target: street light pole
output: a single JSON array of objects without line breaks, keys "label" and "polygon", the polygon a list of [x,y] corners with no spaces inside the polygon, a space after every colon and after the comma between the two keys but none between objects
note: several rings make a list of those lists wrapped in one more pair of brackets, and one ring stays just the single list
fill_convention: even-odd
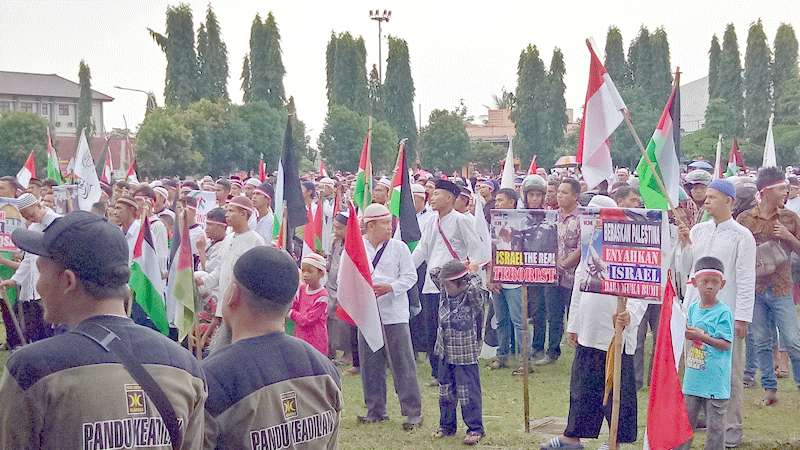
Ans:
[{"label": "street light pole", "polygon": [[391,10],[383,10],[382,12],[378,10],[370,10],[369,15],[370,19],[377,21],[378,25],[378,42],[379,46],[378,51],[379,60],[378,64],[379,80],[382,84],[383,77],[382,79],[382,22],[389,22],[392,13]]}]

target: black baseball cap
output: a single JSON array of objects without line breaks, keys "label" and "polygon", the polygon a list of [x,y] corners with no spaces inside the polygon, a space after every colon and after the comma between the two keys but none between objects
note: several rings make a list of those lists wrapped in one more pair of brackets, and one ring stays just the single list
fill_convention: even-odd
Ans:
[{"label": "black baseball cap", "polygon": [[12,242],[23,251],[55,260],[74,272],[82,280],[91,281],[103,286],[114,286],[127,283],[127,276],[121,277],[128,270],[129,258],[127,242],[120,229],[98,215],[85,211],[75,211],[55,220],[43,231],[34,231],[17,228],[12,235]]}]

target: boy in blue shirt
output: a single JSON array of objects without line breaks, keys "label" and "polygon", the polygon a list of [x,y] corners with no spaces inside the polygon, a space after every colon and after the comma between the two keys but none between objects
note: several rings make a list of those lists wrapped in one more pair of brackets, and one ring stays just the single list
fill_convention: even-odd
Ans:
[{"label": "boy in blue shirt", "polygon": [[[701,411],[705,412],[707,423],[705,450],[721,450],[725,448],[725,417],[730,396],[732,355],[731,344],[733,337],[733,319],[731,309],[716,298],[718,292],[725,285],[723,264],[719,259],[708,256],[699,259],[695,266],[695,273],[692,281],[699,294],[700,300],[689,304],[686,337],[689,349],[686,356],[683,389],[688,415],[692,427],[696,428],[698,415]],[[691,446],[691,440],[678,448],[688,450]]]}]

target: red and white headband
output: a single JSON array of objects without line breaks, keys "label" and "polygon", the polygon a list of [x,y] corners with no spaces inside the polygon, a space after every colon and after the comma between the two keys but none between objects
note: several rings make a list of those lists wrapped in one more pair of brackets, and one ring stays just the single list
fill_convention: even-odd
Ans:
[{"label": "red and white headband", "polygon": [[707,269],[702,269],[695,272],[694,276],[695,278],[699,276],[699,275],[708,274],[718,275],[720,277],[724,280],[724,273],[716,269],[706,268]]}]

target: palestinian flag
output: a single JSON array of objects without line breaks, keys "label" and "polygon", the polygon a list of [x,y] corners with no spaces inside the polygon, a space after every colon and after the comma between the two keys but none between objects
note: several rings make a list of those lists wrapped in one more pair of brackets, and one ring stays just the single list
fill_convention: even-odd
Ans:
[{"label": "palestinian flag", "polygon": [[355,192],[354,190],[353,200],[361,212],[367,205],[371,204],[372,196],[372,170],[370,148],[371,150],[371,127],[372,119],[370,116],[367,132],[362,149],[356,181]]},{"label": "palestinian flag", "polygon": [[367,257],[357,215],[354,206],[350,203],[346,235],[338,275],[338,297],[337,315],[344,320],[357,325],[360,333],[373,352],[377,351],[384,346],[381,321],[376,297],[373,290],[370,263]]},{"label": "palestinian flag", "polygon": [[178,330],[178,342],[182,342],[185,337],[191,332],[195,322],[195,318],[197,293],[194,282],[193,259],[188,223],[184,214],[175,219],[175,231],[172,245],[174,250],[171,260],[167,283],[167,299],[175,309],[173,321]]},{"label": "palestinian flag", "polygon": [[[292,135],[291,116],[287,121],[281,158],[279,160],[275,185],[275,199],[273,203],[274,218],[273,227],[273,236],[276,241],[283,235],[282,228],[291,236],[294,229],[307,223],[306,209],[301,189],[299,174]],[[288,250],[291,240],[282,241]],[[284,202],[286,209],[286,214],[284,218]],[[283,221],[289,222],[284,227]]]},{"label": "palestinian flag", "polygon": [[[680,73],[676,72],[672,92],[664,108],[656,129],[648,144],[646,152],[655,170],[654,174],[643,156],[636,169],[640,179],[640,194],[646,208],[666,210],[672,205],[677,205],[679,200],[680,182],[679,156],[680,150],[680,94],[679,81]],[[660,177],[667,192],[663,192],[657,181],[656,177]]]},{"label": "palestinian flag", "polygon": [[393,183],[393,187],[390,200],[389,208],[392,214],[397,220],[397,226],[400,231],[400,237],[402,241],[406,243],[412,252],[421,237],[421,232],[417,221],[416,212],[410,186],[409,175],[405,149],[407,139],[403,139],[399,144],[397,160],[394,173]]},{"label": "palestinian flag", "polygon": [[161,333],[168,335],[169,329],[164,298],[164,284],[159,267],[158,259],[154,249],[153,240],[150,229],[149,221],[145,218],[142,222],[141,228],[135,244],[129,285],[136,302]]},{"label": "palestinian flag", "polygon": [[745,165],[743,157],[738,145],[737,141],[735,137],[733,137],[732,144],[729,154],[729,159],[726,171],[724,175],[725,177],[736,176],[747,171],[747,166]]},{"label": "palestinian flag", "polygon": [[61,175],[59,162],[56,150],[53,146],[48,126],[47,133],[47,178],[55,181],[59,185],[63,184],[63,180]]}]

